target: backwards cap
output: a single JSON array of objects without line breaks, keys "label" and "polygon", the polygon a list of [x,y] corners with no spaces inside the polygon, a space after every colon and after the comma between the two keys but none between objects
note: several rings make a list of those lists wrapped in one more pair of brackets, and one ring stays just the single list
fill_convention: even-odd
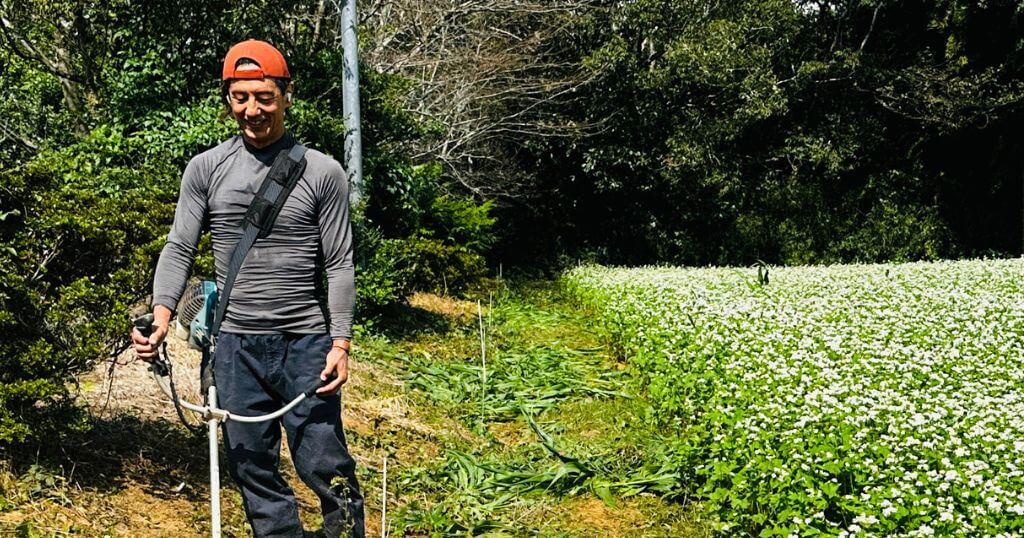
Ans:
[{"label": "backwards cap", "polygon": [[[286,61],[281,52],[267,42],[251,39],[235,44],[228,52],[223,63],[222,80],[276,78],[291,79]],[[259,65],[258,69],[251,69],[236,70],[235,66],[243,58],[251,60]]]}]

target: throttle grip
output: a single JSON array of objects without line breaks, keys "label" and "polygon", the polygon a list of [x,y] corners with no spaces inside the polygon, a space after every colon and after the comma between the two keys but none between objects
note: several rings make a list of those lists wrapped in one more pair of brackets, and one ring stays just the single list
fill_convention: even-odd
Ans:
[{"label": "throttle grip", "polygon": [[[153,332],[154,315],[151,313],[146,313],[133,319],[133,325],[143,336],[148,338]],[[150,364],[150,367],[158,376],[165,377],[169,375],[169,366],[164,357],[158,353],[156,357]]]},{"label": "throttle grip", "polygon": [[332,375],[325,380],[318,380],[318,382],[304,393],[307,398],[311,397],[315,395],[317,390],[328,385],[336,379],[336,375]]},{"label": "throttle grip", "polygon": [[152,334],[153,330],[154,315],[151,313],[146,313],[133,319],[133,323],[135,327],[143,336],[148,337]]}]

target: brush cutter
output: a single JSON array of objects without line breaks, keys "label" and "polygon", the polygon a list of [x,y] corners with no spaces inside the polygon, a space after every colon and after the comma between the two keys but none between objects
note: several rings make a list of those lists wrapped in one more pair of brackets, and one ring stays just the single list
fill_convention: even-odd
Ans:
[{"label": "brush cutter", "polygon": [[[313,397],[318,389],[330,383],[332,379],[321,382],[295,397],[292,401],[273,413],[256,416],[250,416],[234,414],[218,407],[216,386],[210,382],[205,395],[205,405],[199,405],[179,398],[173,382],[172,366],[165,350],[152,361],[150,368],[159,387],[175,406],[179,416],[186,425],[182,409],[196,413],[207,423],[210,473],[211,536],[217,538],[221,537],[220,482],[218,428],[220,423],[230,421],[253,423],[274,420],[282,416],[308,398]],[[212,340],[209,336],[208,324],[216,298],[216,289],[209,281],[190,287],[178,309],[177,334],[186,338],[193,347],[198,347],[203,351],[205,370],[211,370],[208,359],[212,351]],[[134,318],[134,326],[143,335],[148,337],[152,333],[153,313],[146,313]],[[201,304],[201,308],[195,308],[196,303]]]}]

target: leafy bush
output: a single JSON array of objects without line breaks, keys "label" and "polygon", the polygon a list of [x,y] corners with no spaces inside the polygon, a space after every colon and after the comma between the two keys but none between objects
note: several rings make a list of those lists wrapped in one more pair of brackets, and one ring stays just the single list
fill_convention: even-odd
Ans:
[{"label": "leafy bush", "polygon": [[488,202],[481,204],[443,192],[441,188],[441,167],[437,162],[423,165],[400,164],[387,170],[386,175],[368,179],[369,201],[362,224],[357,227],[364,231],[359,240],[366,243],[357,246],[361,252],[357,278],[359,286],[361,315],[373,315],[389,304],[402,299],[413,291],[427,291],[443,293],[459,293],[486,273],[485,255],[495,242],[494,219],[489,214],[493,206]]},{"label": "leafy bush", "polygon": [[378,232],[368,232],[363,235],[369,244],[359,250],[366,252],[365,262],[357,269],[358,309],[360,317],[373,317],[380,314],[389,306],[402,300],[414,291],[424,291],[440,293],[459,293],[486,274],[485,262],[481,256],[461,246],[448,245],[438,240],[417,238],[401,239],[382,239]]},{"label": "leafy bush", "polygon": [[157,186],[170,182],[164,169],[135,165],[130,145],[116,133],[103,129],[61,152],[44,152],[25,165],[0,173],[0,310],[0,358],[4,362],[0,375],[0,441],[22,441],[51,435],[68,425],[42,418],[51,411],[69,411],[67,386],[74,376],[127,342],[127,310],[144,296],[150,281],[150,267],[163,242],[164,223],[173,215],[172,197]]},{"label": "leafy bush", "polygon": [[385,240],[378,229],[365,227],[362,222],[357,220],[356,224],[358,239],[356,247],[357,316],[366,319],[378,316],[389,306],[402,301],[408,292],[409,274],[407,265],[402,264],[398,257],[398,246],[402,240]]},{"label": "leafy bush", "polygon": [[886,201],[875,205],[865,219],[861,228],[837,243],[835,249],[841,252],[841,259],[852,259],[865,262],[892,261],[933,260],[940,258],[943,253],[949,251],[949,233],[936,208],[913,205],[900,205]]},{"label": "leafy bush", "polygon": [[430,213],[425,216],[424,221],[425,230],[421,232],[424,236],[437,238],[450,245],[459,245],[474,253],[485,255],[494,244],[496,239],[493,229],[496,219],[490,215],[493,205],[491,200],[479,205],[468,199],[444,195],[433,199]]},{"label": "leafy bush", "polygon": [[412,238],[391,243],[402,272],[408,275],[407,290],[412,291],[426,291],[446,294],[464,291],[470,284],[484,276],[486,272],[484,260],[481,256],[460,245],[449,245],[434,239]]}]

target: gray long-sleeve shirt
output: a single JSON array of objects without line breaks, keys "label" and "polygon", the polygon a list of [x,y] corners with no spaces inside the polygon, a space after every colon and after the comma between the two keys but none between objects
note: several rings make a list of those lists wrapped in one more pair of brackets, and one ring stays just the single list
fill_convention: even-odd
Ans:
[{"label": "gray long-sleeve shirt", "polygon": [[[257,240],[242,265],[234,285],[222,327],[225,332],[251,334],[293,333],[310,334],[329,332],[333,338],[350,338],[355,297],[352,235],[348,211],[348,181],[344,170],[335,159],[310,148],[305,155],[307,163],[304,173],[284,205],[269,236]],[[291,147],[293,140],[289,134],[263,150],[252,149],[236,136],[193,158],[185,169],[173,225],[155,271],[153,302],[174,310],[184,290],[204,227],[211,231],[217,276],[218,289],[222,289],[231,253],[242,233],[240,222],[279,150]],[[327,288],[321,284],[325,275]]]}]

